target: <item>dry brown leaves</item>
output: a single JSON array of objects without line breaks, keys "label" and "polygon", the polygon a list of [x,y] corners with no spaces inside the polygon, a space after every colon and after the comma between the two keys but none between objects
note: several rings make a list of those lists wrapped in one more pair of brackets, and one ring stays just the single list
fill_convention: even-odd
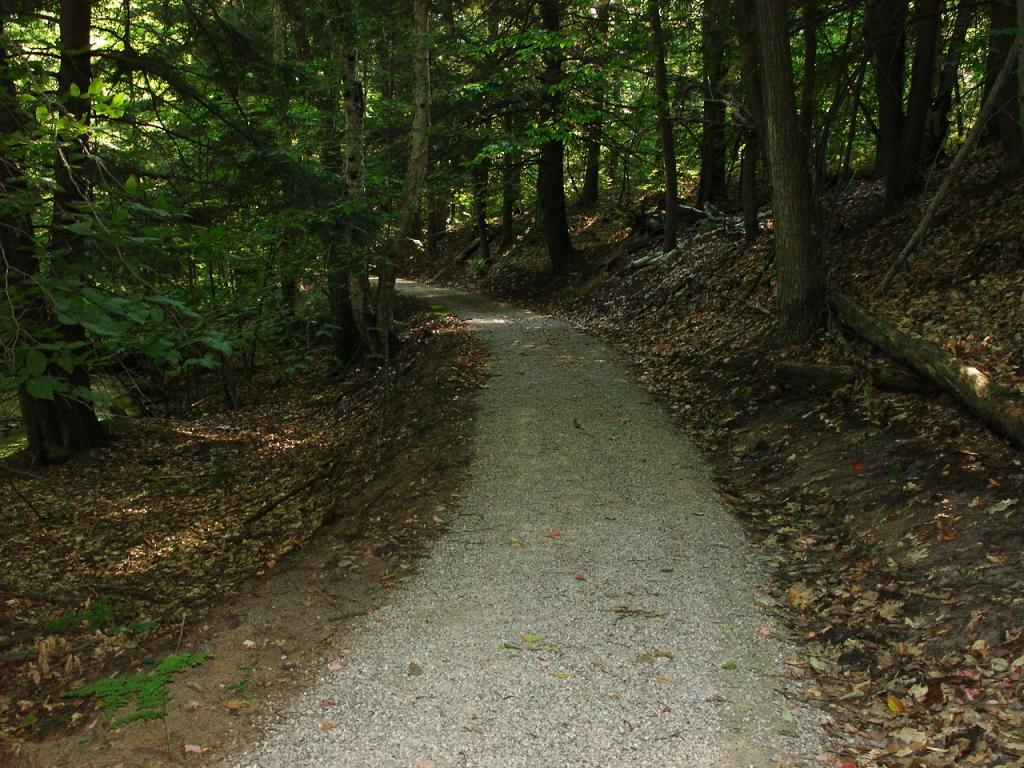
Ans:
[{"label": "dry brown leaves", "polygon": [[[213,602],[224,599],[245,579],[267,577],[278,562],[332,520],[351,541],[351,558],[373,557],[396,549],[439,525],[436,519],[403,519],[397,498],[415,494],[447,469],[446,456],[425,435],[456,423],[481,375],[484,351],[456,321],[419,312],[411,322],[389,376],[359,369],[340,379],[325,367],[290,378],[268,370],[261,402],[192,419],[138,419],[119,424],[113,446],[63,466],[16,474],[0,487],[0,671],[0,728],[22,737],[44,735],[82,718],[76,702],[59,697],[76,681],[139,667],[159,648],[172,650],[184,622],[194,623]],[[394,469],[398,458],[427,449],[438,454],[415,464],[431,470],[412,479]],[[45,624],[75,611],[94,617],[59,631]]]}]

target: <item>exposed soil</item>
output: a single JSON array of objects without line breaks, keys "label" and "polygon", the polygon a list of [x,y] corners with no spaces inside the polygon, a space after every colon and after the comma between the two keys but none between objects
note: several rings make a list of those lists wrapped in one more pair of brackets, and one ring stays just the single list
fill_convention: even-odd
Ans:
[{"label": "exposed soil", "polygon": [[[613,342],[635,364],[638,376],[671,407],[711,460],[724,494],[777,567],[764,599],[784,617],[804,652],[790,662],[817,677],[816,693],[830,713],[838,764],[868,766],[1018,765],[1024,753],[1024,565],[1021,455],[956,407],[950,397],[881,393],[864,381],[823,393],[784,390],[774,380],[776,360],[846,362],[862,370],[879,359],[867,347],[832,327],[806,346],[781,352],[772,346],[773,281],[770,237],[748,246],[734,221],[723,220],[684,232],[680,258],[633,270],[629,263],[649,251],[629,252],[624,221],[597,213],[574,216],[577,258],[567,275],[551,277],[542,246],[528,233],[482,277],[453,260],[418,266],[419,273],[555,311]],[[920,203],[879,222],[879,186],[869,179],[840,192],[829,249],[833,281],[907,328],[936,341],[1009,387],[1021,383],[1020,341],[1024,339],[1024,264],[1019,257],[1024,227],[1024,200],[1016,183],[1001,176],[997,157],[978,162],[958,185],[936,230],[889,298],[871,299],[871,291],[917,222]],[[470,235],[456,232],[446,252],[458,254]]]},{"label": "exposed soil", "polygon": [[[157,766],[207,763],[229,754],[250,738],[256,716],[281,704],[333,658],[332,651],[358,618],[388,599],[389,591],[415,571],[417,552],[446,524],[448,509],[457,501],[468,458],[464,436],[473,414],[473,393],[483,378],[484,350],[462,325],[450,317],[406,305],[407,330],[388,374],[360,369],[340,379],[321,369],[286,378],[271,372],[261,402],[191,420],[133,420],[119,426],[114,446],[78,462],[31,473],[13,472],[0,492],[0,556],[5,602],[0,607],[2,658],[0,766],[4,748],[14,766]],[[176,652],[211,653],[207,661],[173,678],[165,719],[135,721],[116,729],[95,698],[67,698],[60,695],[90,680],[152,670],[155,663]],[[59,631],[45,623],[76,610],[85,616]],[[131,703],[115,715],[132,713]]]}]

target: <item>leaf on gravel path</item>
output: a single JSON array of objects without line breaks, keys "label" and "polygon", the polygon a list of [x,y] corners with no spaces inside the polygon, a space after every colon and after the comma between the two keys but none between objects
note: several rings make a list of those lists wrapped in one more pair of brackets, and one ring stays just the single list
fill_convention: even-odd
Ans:
[{"label": "leaf on gravel path", "polygon": [[408,676],[421,676],[424,672],[423,668],[415,662],[411,662],[408,667]]}]

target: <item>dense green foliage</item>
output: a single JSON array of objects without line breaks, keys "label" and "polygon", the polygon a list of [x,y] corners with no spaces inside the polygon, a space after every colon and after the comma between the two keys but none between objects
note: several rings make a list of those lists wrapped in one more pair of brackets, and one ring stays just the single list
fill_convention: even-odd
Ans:
[{"label": "dense green foliage", "polygon": [[[764,127],[756,60],[755,4],[745,0],[690,2],[606,0],[439,2],[431,10],[430,169],[422,201],[410,220],[425,236],[409,238],[402,209],[416,182],[408,140],[415,87],[417,39],[407,6],[375,0],[303,4],[287,0],[49,3],[28,1],[2,10],[2,115],[4,286],[0,390],[19,394],[26,414],[50,401],[64,404],[26,422],[37,460],[55,460],[96,443],[98,432],[76,439],[104,398],[89,375],[116,375],[142,407],[160,407],[176,397],[185,402],[212,382],[228,404],[244,396],[254,372],[269,362],[297,372],[315,354],[344,363],[363,350],[386,355],[374,318],[389,326],[389,271],[409,241],[435,251],[446,228],[474,220],[480,239],[477,267],[488,268],[495,215],[501,211],[500,246],[512,242],[524,212],[551,213],[537,198],[537,167],[564,159],[564,175],[550,178],[571,201],[630,209],[665,183],[656,114],[668,114],[683,196],[717,207],[739,207],[743,146],[752,172],[763,158],[756,142]],[[998,0],[983,6],[881,0],[832,4],[808,0],[789,10],[794,83],[811,185],[819,201],[844,177],[910,150],[916,162],[884,169],[892,203],[918,189],[919,176],[968,130],[1014,40],[1013,8]],[[1011,159],[1021,138],[1015,70],[998,129]],[[659,100],[651,79],[660,46],[652,45],[651,18],[662,20],[668,103]],[[375,298],[368,277],[378,269],[384,281]],[[755,205],[767,186],[751,179]],[[92,40],[83,50],[73,42],[76,33]]]}]

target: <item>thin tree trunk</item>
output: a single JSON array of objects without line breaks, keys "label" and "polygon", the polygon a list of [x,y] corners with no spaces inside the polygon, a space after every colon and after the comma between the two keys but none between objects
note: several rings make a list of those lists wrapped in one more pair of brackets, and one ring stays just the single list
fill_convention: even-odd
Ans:
[{"label": "thin tree trunk", "polygon": [[389,358],[391,337],[393,330],[396,269],[398,264],[410,262],[414,252],[414,242],[421,196],[427,172],[430,116],[428,0],[412,0],[413,24],[413,67],[412,119],[409,155],[394,235],[387,260],[379,266],[376,311],[376,332],[385,361]]},{"label": "thin tree trunk", "polygon": [[817,41],[818,13],[817,0],[802,0],[803,14],[804,62],[803,82],[801,88],[801,104],[800,111],[801,129],[809,148],[813,148],[813,130],[816,105],[815,97],[816,79]]},{"label": "thin tree trunk", "polygon": [[[341,52],[344,59],[343,86],[343,98],[345,117],[345,143],[344,170],[348,203],[352,208],[364,204],[365,197],[363,177],[365,98],[361,75],[358,41],[358,7],[355,0],[340,4]],[[331,262],[328,266],[328,289],[331,314],[337,327],[342,330],[349,324],[348,311],[363,346],[372,354],[378,351],[377,339],[373,336],[369,278],[365,258],[361,256],[350,257],[347,262],[342,262],[337,243],[329,252]],[[342,347],[348,342],[339,334],[335,341],[335,346]]]},{"label": "thin tree trunk", "polygon": [[[592,117],[587,124],[584,142],[586,149],[584,176],[579,203],[586,208],[594,207],[599,203],[600,187],[600,170],[602,123],[601,117]],[[600,0],[596,6],[595,27],[597,33],[602,39],[606,37],[609,29],[611,0]],[[597,92],[595,102],[595,109],[599,114],[603,111],[605,104],[605,81],[600,77],[596,84]]]},{"label": "thin tree trunk", "polygon": [[666,45],[662,25],[660,0],[648,0],[648,15],[651,28],[654,58],[655,87],[657,103],[656,111],[662,154],[662,161],[665,184],[665,206],[663,252],[667,253],[677,248],[678,214],[678,186],[674,135],[671,122],[666,61]]},{"label": "thin tree trunk", "polygon": [[478,257],[488,264],[492,263],[491,248],[487,224],[487,201],[488,195],[489,161],[480,159],[473,168],[472,177],[474,214],[478,243]]},{"label": "thin tree trunk", "polygon": [[[543,96],[543,110],[544,118],[551,135],[545,139],[540,148],[537,184],[539,215],[553,271],[560,272],[566,267],[573,253],[573,248],[568,231],[564,178],[564,142],[555,136],[555,130],[562,117],[561,113],[562,95],[560,86],[563,80],[562,62],[563,54],[558,46],[548,46],[544,51]],[[553,36],[559,36],[561,27],[561,0],[537,0],[544,29]]]},{"label": "thin tree trunk", "polygon": [[744,95],[744,102],[749,124],[745,129],[746,140],[741,168],[741,193],[745,235],[751,241],[760,235],[757,192],[758,182],[758,162],[764,163],[766,155],[766,131],[759,62],[760,58],[756,14],[753,0],[734,0],[733,15],[739,46],[739,64]]},{"label": "thin tree trunk", "polygon": [[427,207],[427,251],[429,262],[434,263],[440,259],[440,243],[446,232],[447,225],[448,195],[446,191],[435,189],[429,200]]},{"label": "thin tree trunk", "polygon": [[789,44],[787,4],[785,0],[756,0],[757,18],[759,23],[762,79],[773,193],[772,197],[775,226],[775,255],[777,276],[779,340],[784,345],[803,341],[811,335],[820,324],[826,298],[825,275],[814,234],[812,203],[806,157],[806,146],[799,128]]},{"label": "thin tree trunk", "polygon": [[760,235],[760,228],[758,214],[757,185],[757,168],[758,142],[756,132],[751,129],[747,129],[741,164],[741,190],[744,230],[746,238],[752,241]]},{"label": "thin tree trunk", "polygon": [[843,159],[842,172],[844,177],[849,177],[852,173],[852,162],[853,152],[857,131],[857,119],[859,112],[863,84],[867,70],[865,66],[861,66],[859,73],[854,83],[850,106],[849,122]]}]

